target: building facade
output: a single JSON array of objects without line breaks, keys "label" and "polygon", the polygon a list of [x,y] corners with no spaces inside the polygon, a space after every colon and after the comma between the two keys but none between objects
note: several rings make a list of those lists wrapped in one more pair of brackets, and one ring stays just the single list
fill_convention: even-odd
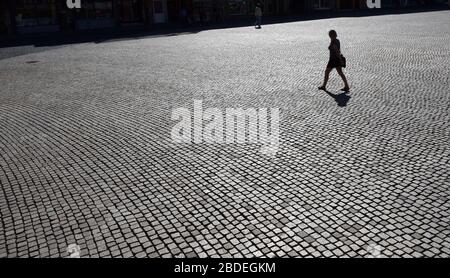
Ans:
[{"label": "building facade", "polygon": [[[83,30],[132,25],[148,25],[175,22],[191,24],[195,23],[218,22],[239,17],[248,17],[254,14],[255,3],[260,2],[263,6],[264,15],[301,14],[324,10],[354,10],[367,8],[366,0],[234,0],[81,0],[81,9],[69,9],[65,0],[0,0],[0,34],[15,33],[53,32],[67,30]],[[421,1],[430,1],[428,0],[382,0],[382,7],[392,7],[402,5],[412,5]]]}]

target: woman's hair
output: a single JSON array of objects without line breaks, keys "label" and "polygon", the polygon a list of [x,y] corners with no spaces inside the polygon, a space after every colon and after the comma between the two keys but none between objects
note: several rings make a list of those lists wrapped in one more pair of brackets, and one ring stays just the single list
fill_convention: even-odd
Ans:
[{"label": "woman's hair", "polygon": [[330,30],[329,32],[329,36],[332,37],[337,37],[337,32],[334,30]]}]

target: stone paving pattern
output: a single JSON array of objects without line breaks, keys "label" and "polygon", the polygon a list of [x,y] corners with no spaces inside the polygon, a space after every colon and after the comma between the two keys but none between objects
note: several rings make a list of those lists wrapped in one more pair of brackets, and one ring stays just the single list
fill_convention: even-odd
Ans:
[{"label": "stone paving pattern", "polygon": [[[75,44],[0,60],[0,257],[69,257],[68,245],[79,244],[81,257],[367,257],[376,249],[381,257],[450,257],[450,11],[328,19],[269,25],[258,31],[250,27],[212,30],[191,34]],[[281,112],[281,147],[276,155],[263,155],[258,144],[173,144],[170,137],[172,108],[192,107],[194,99],[204,100],[204,107],[279,107]],[[318,90],[328,57],[327,30],[336,28],[348,63],[347,73],[353,91],[346,97],[338,92],[342,85],[336,73],[332,73],[328,94]]]}]

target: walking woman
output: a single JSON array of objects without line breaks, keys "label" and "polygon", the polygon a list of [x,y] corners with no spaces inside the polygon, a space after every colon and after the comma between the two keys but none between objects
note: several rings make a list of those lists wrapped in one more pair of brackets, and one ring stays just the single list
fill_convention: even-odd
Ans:
[{"label": "walking woman", "polygon": [[329,35],[331,42],[328,48],[330,52],[330,56],[329,61],[326,68],[325,73],[323,84],[317,89],[322,90],[326,90],[326,86],[329,79],[329,75],[333,68],[335,68],[342,79],[344,83],[344,88],[341,89],[342,91],[347,92],[350,90],[345,74],[343,72],[342,67],[345,67],[345,62],[343,57],[340,51],[340,43],[337,38],[337,34],[335,30],[329,31]]}]

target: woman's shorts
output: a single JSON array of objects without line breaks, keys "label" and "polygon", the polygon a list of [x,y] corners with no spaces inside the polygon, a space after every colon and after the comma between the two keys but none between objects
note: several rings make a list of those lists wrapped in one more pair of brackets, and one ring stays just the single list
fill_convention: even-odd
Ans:
[{"label": "woman's shorts", "polygon": [[327,68],[331,68],[342,67],[342,63],[341,63],[340,59],[330,59],[327,65]]}]

